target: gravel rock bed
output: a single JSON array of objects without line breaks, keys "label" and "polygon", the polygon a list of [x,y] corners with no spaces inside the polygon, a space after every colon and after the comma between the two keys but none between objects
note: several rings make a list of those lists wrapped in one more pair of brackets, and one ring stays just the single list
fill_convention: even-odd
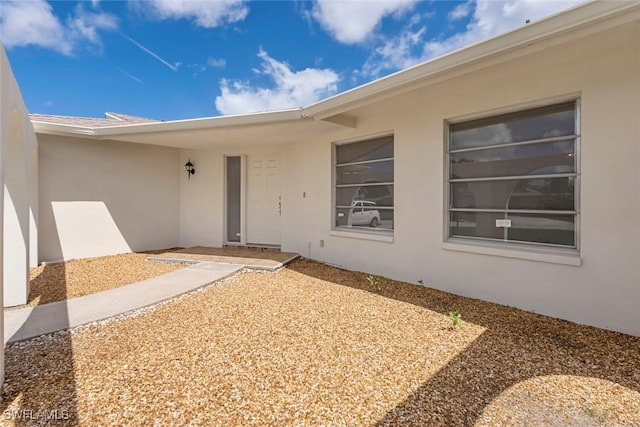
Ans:
[{"label": "gravel rock bed", "polygon": [[[6,382],[2,391],[2,421],[11,425],[21,409],[37,415],[55,410],[69,419],[55,421],[55,425],[321,425],[640,425],[640,338],[578,325],[510,308],[385,279],[369,282],[365,273],[349,272],[301,259],[275,273],[248,272],[136,314],[10,345],[6,352]],[[447,313],[452,310],[462,313],[463,325],[454,329]],[[27,419],[27,424],[47,423],[42,419]]]},{"label": "gravel rock bed", "polygon": [[34,306],[90,294],[130,284],[141,281],[183,268],[186,265],[148,262],[146,258],[153,253],[163,253],[172,249],[153,251],[142,253],[132,253],[70,261],[43,265],[30,269],[30,292],[27,306]]}]

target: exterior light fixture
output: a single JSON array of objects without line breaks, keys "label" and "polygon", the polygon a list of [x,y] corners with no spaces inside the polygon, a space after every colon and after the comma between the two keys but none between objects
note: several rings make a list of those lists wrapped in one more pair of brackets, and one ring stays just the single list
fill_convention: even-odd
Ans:
[{"label": "exterior light fixture", "polygon": [[186,172],[187,170],[188,179],[190,179],[191,175],[195,174],[195,168],[193,164],[189,159],[185,166]]}]

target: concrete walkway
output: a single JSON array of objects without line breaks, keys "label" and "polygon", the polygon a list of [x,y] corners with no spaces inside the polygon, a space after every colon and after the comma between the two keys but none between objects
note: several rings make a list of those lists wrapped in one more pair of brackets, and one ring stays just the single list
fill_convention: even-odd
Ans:
[{"label": "concrete walkway", "polygon": [[40,306],[4,311],[4,330],[5,344],[31,338],[37,336],[82,325],[109,318],[164,301],[194,290],[234,274],[245,266],[237,264],[201,262],[182,269],[140,282],[121,287],[84,296],[47,304]]}]

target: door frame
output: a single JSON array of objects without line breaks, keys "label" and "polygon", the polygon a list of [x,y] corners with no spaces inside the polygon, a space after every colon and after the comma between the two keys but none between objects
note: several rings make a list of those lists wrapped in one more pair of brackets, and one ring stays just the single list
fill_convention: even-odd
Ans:
[{"label": "door frame", "polygon": [[[271,149],[266,149],[247,154],[245,158],[245,163],[246,167],[244,171],[244,177],[246,180],[246,186],[244,196],[245,216],[246,220],[245,237],[244,244],[250,246],[273,247],[280,247],[282,239],[282,220],[281,216],[282,208],[282,152],[279,148],[271,147]],[[252,238],[249,234],[249,224],[251,220],[251,212],[249,212],[249,185],[251,169],[251,165],[249,163],[252,157],[271,157],[276,159],[278,172],[278,194],[279,214],[278,219],[279,223],[277,237],[277,243],[270,243],[250,241],[246,238]]]},{"label": "door frame", "polygon": [[[225,154],[223,158],[223,213],[223,242],[225,245],[240,246],[244,246],[247,244],[246,239],[246,197],[247,191],[246,187],[247,183],[246,170],[247,154]],[[240,157],[240,242],[233,242],[228,240],[228,220],[227,216],[228,194],[227,171],[227,159],[231,157]]]}]

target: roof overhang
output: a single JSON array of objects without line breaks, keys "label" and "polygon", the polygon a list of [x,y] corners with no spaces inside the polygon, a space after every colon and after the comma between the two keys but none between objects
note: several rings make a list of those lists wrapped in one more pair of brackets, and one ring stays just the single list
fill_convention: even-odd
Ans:
[{"label": "roof overhang", "polygon": [[245,144],[278,144],[301,141],[310,136],[346,127],[353,128],[357,126],[358,116],[353,114],[358,108],[371,104],[470,72],[539,51],[555,45],[640,19],[640,1],[600,1],[590,2],[541,20],[374,81],[302,108],[260,113],[117,126],[96,128],[32,121],[37,133],[94,139],[105,139],[186,148],[201,148],[226,145]]},{"label": "roof overhang", "polygon": [[148,123],[103,127],[89,127],[32,120],[36,134],[103,140],[112,140],[181,148],[202,148],[243,144],[248,145],[283,144],[294,142],[312,133],[325,132],[335,130],[337,125],[328,123],[319,123],[305,116],[301,108],[279,111],[249,114]]},{"label": "roof overhang", "polygon": [[434,59],[403,70],[313,104],[304,108],[305,114],[317,120],[323,120],[343,115],[364,105],[376,102],[426,86],[454,78],[462,74],[527,55],[563,42],[595,33],[626,23],[640,20],[640,1],[612,1],[596,0],[559,13],[500,35],[476,43]]}]

